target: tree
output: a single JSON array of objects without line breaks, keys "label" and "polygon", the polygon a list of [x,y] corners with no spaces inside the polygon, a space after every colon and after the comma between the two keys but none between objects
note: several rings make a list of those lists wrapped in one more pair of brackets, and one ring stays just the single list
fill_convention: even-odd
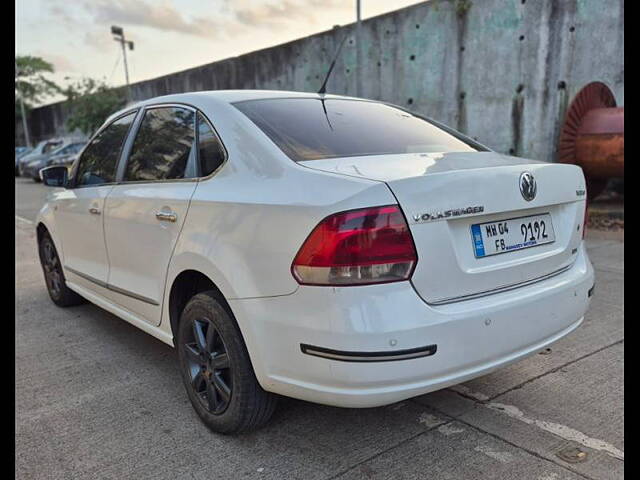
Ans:
[{"label": "tree", "polygon": [[70,113],[66,122],[67,127],[71,132],[77,129],[90,136],[100,127],[107,117],[124,106],[126,102],[126,96],[123,88],[111,88],[104,81],[88,78],[84,78],[69,85],[61,92],[67,96]]},{"label": "tree", "polygon": [[26,109],[32,108],[36,105],[42,103],[46,98],[61,92],[59,86],[51,80],[47,78],[47,74],[54,73],[54,69],[53,65],[39,57],[29,56],[16,56],[15,61],[17,68],[15,75],[15,112],[16,118],[21,118],[20,101],[20,96],[22,96]]}]

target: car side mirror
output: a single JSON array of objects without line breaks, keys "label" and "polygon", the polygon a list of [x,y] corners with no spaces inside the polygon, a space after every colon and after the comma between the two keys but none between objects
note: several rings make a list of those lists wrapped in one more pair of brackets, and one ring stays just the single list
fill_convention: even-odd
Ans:
[{"label": "car side mirror", "polygon": [[66,188],[68,181],[68,170],[66,166],[52,166],[41,169],[39,173],[44,185],[48,186],[57,187],[61,187]]}]

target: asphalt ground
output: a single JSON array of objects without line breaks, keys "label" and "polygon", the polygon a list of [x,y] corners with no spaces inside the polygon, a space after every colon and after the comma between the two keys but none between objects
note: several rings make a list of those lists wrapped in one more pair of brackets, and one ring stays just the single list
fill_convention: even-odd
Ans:
[{"label": "asphalt ground", "polygon": [[596,291],[584,324],[550,349],[499,371],[458,386],[380,408],[368,409],[340,409],[284,398],[267,428],[235,437],[213,434],[198,420],[182,387],[175,350],[92,304],[65,309],[56,308],[48,297],[37,257],[33,220],[45,197],[47,188],[26,179],[16,179],[15,420],[15,477],[21,479],[231,479],[242,478],[269,479],[533,479],[542,480],[623,478],[624,460],[623,360],[624,342],[624,242],[588,237],[587,247],[596,271]]}]

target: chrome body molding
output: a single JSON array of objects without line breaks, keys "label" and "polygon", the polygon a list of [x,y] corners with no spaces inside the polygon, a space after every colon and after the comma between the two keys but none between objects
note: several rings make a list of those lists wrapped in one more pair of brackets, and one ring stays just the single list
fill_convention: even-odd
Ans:
[{"label": "chrome body molding", "polygon": [[475,299],[520,288],[529,285],[540,282],[563,273],[570,269],[572,265],[567,265],[567,266],[543,276],[539,277],[520,283],[484,291],[473,294],[446,298],[440,300],[427,302],[430,305],[441,305],[468,300]]},{"label": "chrome body molding", "polygon": [[149,304],[158,306],[160,304],[157,301],[120,288],[102,281],[78,271],[65,265],[64,269],[95,284],[112,291]]}]

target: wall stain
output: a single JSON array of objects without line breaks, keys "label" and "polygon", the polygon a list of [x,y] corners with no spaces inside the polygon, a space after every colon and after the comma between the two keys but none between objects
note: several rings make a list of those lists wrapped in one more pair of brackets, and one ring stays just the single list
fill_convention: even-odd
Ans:
[{"label": "wall stain", "polygon": [[512,137],[512,147],[509,152],[511,155],[520,156],[522,153],[522,140],[523,130],[524,108],[524,97],[519,91],[514,97],[512,101],[511,117]]},{"label": "wall stain", "polygon": [[472,2],[468,0],[459,0],[456,4],[457,45],[456,85],[457,99],[457,129],[464,133],[467,133],[467,125],[466,104],[465,100],[466,96],[462,83],[462,74],[464,66],[464,45],[466,38],[468,26],[468,13],[472,6]]}]

